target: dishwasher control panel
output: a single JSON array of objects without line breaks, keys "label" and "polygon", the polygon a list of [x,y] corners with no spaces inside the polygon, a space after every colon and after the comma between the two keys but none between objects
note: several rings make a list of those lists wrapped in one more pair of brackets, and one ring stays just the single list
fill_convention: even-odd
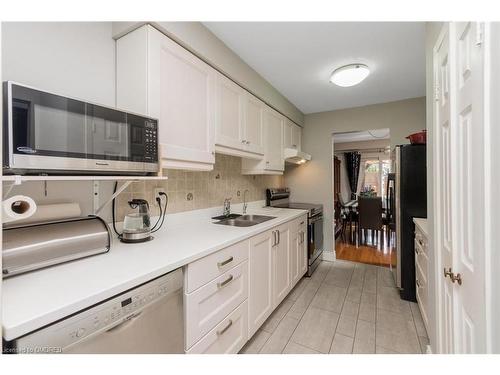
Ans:
[{"label": "dishwasher control panel", "polygon": [[127,324],[140,315],[142,310],[156,301],[180,291],[182,294],[183,279],[182,270],[178,269],[143,285],[111,298],[54,324],[16,340],[16,348],[18,353],[40,353],[63,352],[65,348],[70,346],[92,335],[102,332],[111,332]]}]

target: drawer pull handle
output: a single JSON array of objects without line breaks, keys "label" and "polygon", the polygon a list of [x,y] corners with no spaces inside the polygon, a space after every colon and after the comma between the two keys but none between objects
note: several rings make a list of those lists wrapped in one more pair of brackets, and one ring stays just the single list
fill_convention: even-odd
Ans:
[{"label": "drawer pull handle", "polygon": [[420,252],[418,248],[419,247],[415,247],[415,253],[418,255]]},{"label": "drawer pull handle", "polygon": [[217,284],[218,288],[221,288],[225,286],[233,280],[233,275],[230,275],[225,281],[218,283]]},{"label": "drawer pull handle", "polygon": [[220,267],[224,266],[233,261],[233,256],[230,256],[227,260],[220,262],[217,263],[218,267]]},{"label": "drawer pull handle", "polygon": [[299,224],[302,225],[304,224],[304,221],[303,221]]},{"label": "drawer pull handle", "polygon": [[423,246],[423,244],[422,240],[418,239],[418,244],[419,242],[420,246]]},{"label": "drawer pull handle", "polygon": [[421,288],[421,285],[419,280],[417,278],[416,280],[416,284],[418,288]]},{"label": "drawer pull handle", "polygon": [[219,336],[223,334],[232,326],[233,322],[230,318],[228,325],[226,327],[219,331],[217,331],[217,335]]}]

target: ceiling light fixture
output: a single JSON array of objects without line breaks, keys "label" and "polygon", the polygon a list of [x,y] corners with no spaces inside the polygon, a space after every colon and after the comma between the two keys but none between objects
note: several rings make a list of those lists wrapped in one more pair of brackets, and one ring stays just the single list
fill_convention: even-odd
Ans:
[{"label": "ceiling light fixture", "polygon": [[350,64],[341,67],[335,70],[332,74],[330,78],[330,82],[342,87],[348,87],[356,85],[363,81],[369,74],[370,72],[369,68],[363,64]]}]

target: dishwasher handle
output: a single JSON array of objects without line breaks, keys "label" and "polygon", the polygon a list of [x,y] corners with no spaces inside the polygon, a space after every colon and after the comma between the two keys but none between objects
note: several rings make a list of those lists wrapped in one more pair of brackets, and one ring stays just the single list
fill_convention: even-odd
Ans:
[{"label": "dishwasher handle", "polygon": [[123,329],[128,326],[136,320],[142,313],[142,310],[138,312],[133,314],[125,318],[123,321],[116,325],[110,328],[105,331],[107,333],[115,332],[119,330]]}]

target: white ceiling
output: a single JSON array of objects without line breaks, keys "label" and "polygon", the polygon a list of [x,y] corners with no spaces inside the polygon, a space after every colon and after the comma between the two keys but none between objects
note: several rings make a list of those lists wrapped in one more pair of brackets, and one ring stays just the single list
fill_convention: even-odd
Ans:
[{"label": "white ceiling", "polygon": [[[205,22],[206,26],[231,49],[260,74],[305,114],[393,101],[425,95],[425,24],[420,22],[213,22]],[[328,81],[333,70],[348,63],[363,63],[369,66],[371,73],[361,84],[348,88],[338,87]]]},{"label": "white ceiling", "polygon": [[390,139],[390,129],[386,128],[382,128],[384,129],[380,129],[365,131],[349,132],[339,133],[335,133],[333,138],[335,143],[342,143],[364,141],[370,141],[384,139]]}]

